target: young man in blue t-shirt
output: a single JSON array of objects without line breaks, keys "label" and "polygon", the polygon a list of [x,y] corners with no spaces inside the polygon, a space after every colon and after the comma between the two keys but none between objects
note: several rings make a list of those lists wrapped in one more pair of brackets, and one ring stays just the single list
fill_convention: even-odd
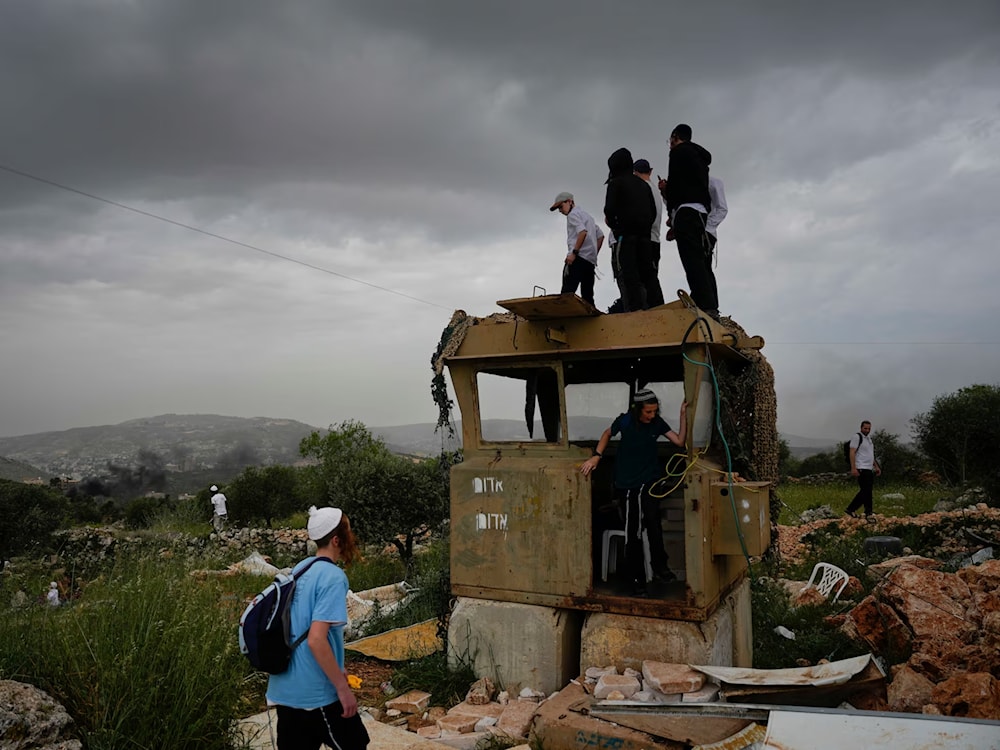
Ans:
[{"label": "young man in blue t-shirt", "polygon": [[[322,744],[344,750],[364,750],[370,740],[358,712],[358,703],[348,684],[344,670],[344,627],[347,623],[347,595],[349,586],[346,573],[335,563],[339,561],[349,564],[359,557],[359,550],[348,519],[340,509],[329,507],[318,509],[314,506],[309,509],[308,535],[317,545],[317,560],[297,581],[290,607],[290,638],[294,641],[301,633],[307,633],[306,641],[293,651],[289,669],[283,673],[270,675],[266,696],[269,704],[277,706],[277,750],[318,750]],[[313,558],[307,558],[296,565],[293,572],[307,564]]]},{"label": "young man in blue t-shirt", "polygon": [[675,445],[684,448],[686,435],[686,401],[681,405],[679,416],[680,432],[676,432],[658,415],[659,400],[651,390],[641,389],[634,395],[632,408],[626,413],[619,415],[601,437],[595,449],[595,454],[582,465],[581,472],[587,477],[595,469],[612,437],[620,433],[622,437],[615,458],[615,487],[624,521],[626,534],[625,553],[627,570],[634,587],[633,594],[646,595],[645,564],[642,539],[642,531],[647,534],[654,580],[667,581],[674,580],[677,576],[669,569],[667,556],[664,549],[658,499],[649,495],[649,487],[665,474],[658,456],[657,440],[662,434]]}]

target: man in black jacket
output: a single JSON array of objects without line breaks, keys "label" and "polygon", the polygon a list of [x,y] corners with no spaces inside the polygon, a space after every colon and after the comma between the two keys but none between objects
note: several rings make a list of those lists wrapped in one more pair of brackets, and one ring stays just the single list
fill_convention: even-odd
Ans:
[{"label": "man in black jacket", "polygon": [[719,318],[719,303],[715,279],[711,264],[712,255],[705,227],[707,215],[711,208],[709,189],[709,168],[712,158],[710,152],[691,141],[692,129],[687,124],[679,124],[673,130],[668,141],[670,150],[667,180],[660,180],[658,184],[666,205],[671,228],[668,238],[676,239],[680,259],[684,268],[693,300],[697,306],[714,318]]},{"label": "man in black jacket", "polygon": [[655,201],[646,183],[633,173],[633,159],[627,148],[619,148],[608,159],[609,175],[604,209],[605,219],[615,240],[612,258],[612,264],[625,312],[647,309],[663,304],[663,298],[653,262],[649,237],[656,215]]}]

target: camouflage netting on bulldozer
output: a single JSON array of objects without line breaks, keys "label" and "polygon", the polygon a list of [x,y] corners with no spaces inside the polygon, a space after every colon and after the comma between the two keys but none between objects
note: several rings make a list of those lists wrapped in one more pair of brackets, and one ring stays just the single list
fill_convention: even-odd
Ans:
[{"label": "camouflage netting on bulldozer", "polygon": [[[715,365],[721,402],[720,413],[723,429],[729,444],[733,470],[752,480],[774,482],[778,481],[779,443],[777,424],[777,409],[773,369],[760,351],[750,349],[742,352],[751,364],[738,373],[724,363]],[[722,325],[738,337],[747,337],[745,330],[730,318],[723,318]],[[781,505],[773,494],[770,506],[772,522],[776,522]]]},{"label": "camouflage netting on bulldozer", "polygon": [[513,322],[517,317],[512,313],[495,313],[485,318],[477,318],[469,315],[462,310],[456,310],[442,333],[440,341],[431,359],[433,375],[431,385],[432,397],[439,410],[436,429],[447,429],[449,436],[455,435],[450,413],[455,403],[449,398],[444,372],[445,359],[455,354],[460,347],[470,326],[476,325],[483,320],[499,320]]}]

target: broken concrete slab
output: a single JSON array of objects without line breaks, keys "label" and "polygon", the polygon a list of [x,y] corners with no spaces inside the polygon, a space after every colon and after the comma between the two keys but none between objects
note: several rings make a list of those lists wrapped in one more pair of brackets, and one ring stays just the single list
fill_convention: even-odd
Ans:
[{"label": "broken concrete slab", "polygon": [[500,716],[496,726],[499,731],[511,737],[527,739],[533,718],[538,710],[538,704],[525,701],[514,701],[505,706],[503,712]]},{"label": "broken concrete slab", "polygon": [[394,709],[404,713],[422,715],[428,709],[430,702],[431,694],[423,691],[415,690],[411,690],[404,694],[386,701],[385,706],[388,712]]},{"label": "broken concrete slab", "polygon": [[654,689],[664,694],[688,693],[700,690],[705,682],[705,674],[692,668],[687,664],[667,663],[648,660],[642,662],[642,672],[646,687]]},{"label": "broken concrete slab", "polygon": [[543,747],[547,750],[571,750],[582,747],[613,747],[617,750],[644,750],[655,745],[661,750],[684,750],[685,744],[656,742],[649,734],[583,714],[580,710],[589,710],[594,701],[579,684],[570,683],[557,694],[539,706],[531,727],[529,745]]},{"label": "broken concrete slab", "polygon": [[630,698],[641,689],[640,681],[633,676],[605,674],[601,676],[598,680],[594,689],[594,697],[598,700],[603,700],[611,697],[611,693],[616,692],[621,694],[619,700]]}]

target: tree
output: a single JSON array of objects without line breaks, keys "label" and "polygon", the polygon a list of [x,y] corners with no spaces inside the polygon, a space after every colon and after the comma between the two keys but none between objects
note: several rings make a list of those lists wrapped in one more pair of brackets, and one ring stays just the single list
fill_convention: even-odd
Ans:
[{"label": "tree", "polygon": [[953,483],[983,483],[996,488],[1000,463],[1000,385],[974,384],[947,395],[937,396],[928,412],[916,415],[911,421],[912,433],[917,444],[937,472]]},{"label": "tree", "polygon": [[227,497],[227,513],[235,524],[246,525],[258,521],[263,521],[269,529],[273,520],[291,515],[294,511],[303,509],[304,503],[298,491],[298,483],[295,469],[287,466],[274,465],[266,467],[248,467],[226,487]]},{"label": "tree", "polygon": [[317,505],[332,504],[347,511],[359,501],[364,503],[365,480],[371,473],[371,467],[380,466],[382,462],[393,456],[382,440],[375,437],[362,423],[348,420],[330,429],[324,436],[315,431],[301,441],[299,449],[303,457],[316,459],[320,464],[312,474],[313,486],[310,493]]},{"label": "tree", "polygon": [[448,473],[451,465],[460,461],[459,454],[447,454],[437,459],[415,461],[394,454],[360,422],[347,421],[322,436],[315,432],[301,442],[300,451],[304,456],[318,459],[320,463],[312,473],[314,494],[326,493],[322,503],[341,507],[349,517],[356,532],[366,543],[393,545],[408,564],[412,558],[414,544],[442,527],[449,514],[449,492]]},{"label": "tree", "polygon": [[797,476],[800,464],[799,460],[792,455],[788,441],[784,438],[779,438],[778,445],[778,471],[780,477]]},{"label": "tree", "polygon": [[367,465],[364,483],[369,490],[365,501],[354,503],[348,513],[367,542],[393,545],[407,564],[412,560],[414,545],[442,528],[449,515],[450,504],[448,471],[452,460],[447,456],[415,462],[407,458],[391,455],[377,463]]},{"label": "tree", "polygon": [[52,532],[61,526],[68,508],[68,501],[60,492],[51,488],[0,479],[0,560],[28,551],[33,547],[46,545]]},{"label": "tree", "polygon": [[844,473],[849,470],[841,449],[837,448],[832,451],[813,454],[802,459],[798,466],[797,476],[807,476],[824,473]]},{"label": "tree", "polygon": [[876,457],[882,472],[881,477],[884,480],[896,481],[914,479],[916,474],[923,469],[926,463],[919,452],[908,446],[901,443],[898,435],[880,429],[873,432],[871,438],[875,447]]}]

